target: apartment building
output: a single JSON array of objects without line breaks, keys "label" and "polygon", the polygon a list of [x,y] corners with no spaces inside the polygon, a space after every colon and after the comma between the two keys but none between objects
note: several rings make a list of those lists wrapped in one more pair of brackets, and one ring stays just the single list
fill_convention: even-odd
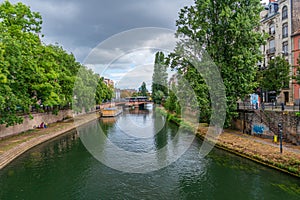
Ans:
[{"label": "apartment building", "polygon": [[[290,63],[291,67],[290,71],[290,75],[294,75],[297,71],[295,67],[295,59],[299,58],[295,56],[295,48],[299,48],[298,43],[296,46],[294,41],[298,38],[297,32],[300,28],[300,0],[270,0],[268,4],[264,4],[265,10],[261,12],[261,24],[260,31],[270,34],[265,44],[260,48],[264,56],[262,61],[259,65],[260,69],[262,70],[267,68],[268,62],[276,56],[282,56]],[[275,91],[263,91],[263,101],[268,102],[276,101],[279,102],[283,102],[287,104],[294,104],[294,102],[299,101],[299,86],[296,81],[291,79],[287,85],[283,88],[279,96],[276,96]]]}]

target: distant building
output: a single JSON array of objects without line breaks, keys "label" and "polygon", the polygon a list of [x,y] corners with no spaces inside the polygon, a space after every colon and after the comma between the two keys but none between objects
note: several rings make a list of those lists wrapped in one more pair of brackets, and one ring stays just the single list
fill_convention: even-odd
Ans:
[{"label": "distant building", "polygon": [[120,98],[123,98],[130,97],[135,93],[137,93],[137,90],[133,89],[121,89],[120,92]]},{"label": "distant building", "polygon": [[104,82],[107,86],[111,86],[114,87],[114,81],[110,79],[106,78],[104,78]]},{"label": "distant building", "polygon": [[121,90],[116,88],[115,87],[114,93],[115,91],[115,98],[116,100],[120,100],[121,98]]},{"label": "distant building", "polygon": [[[267,43],[261,47],[261,51],[263,54],[263,60],[259,64],[260,69],[263,70],[267,68],[268,62],[276,56],[282,56],[288,61],[291,66],[294,66],[295,62],[295,47],[299,48],[298,44],[295,45],[295,41],[297,40],[297,36],[296,32],[300,29],[300,1],[298,0],[270,0],[267,5],[263,5],[265,8],[265,10],[261,12],[261,22],[260,31],[264,32],[269,34],[269,38],[267,39]],[[290,80],[287,86],[283,88],[278,98],[275,95],[274,91],[263,91],[263,101],[268,102],[275,100],[289,104],[293,104],[297,98],[299,100],[299,86],[294,80]],[[291,67],[290,71],[290,75],[293,75],[295,71],[294,67]]]}]

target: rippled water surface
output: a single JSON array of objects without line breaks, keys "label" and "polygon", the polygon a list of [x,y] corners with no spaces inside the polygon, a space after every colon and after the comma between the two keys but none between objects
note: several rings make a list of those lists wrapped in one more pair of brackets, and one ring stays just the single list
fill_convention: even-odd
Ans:
[{"label": "rippled water surface", "polygon": [[[138,153],[149,153],[157,155],[158,162],[179,151],[188,137],[184,134],[178,134],[178,127],[169,123],[164,124],[164,119],[155,117],[151,111],[133,111],[125,113],[115,120],[109,119],[95,121],[81,128],[79,134],[75,131],[71,132],[28,151],[5,168],[0,171],[0,199],[27,199],[31,200],[40,199],[152,199],[260,199],[281,200],[300,199],[300,179],[276,171],[262,166],[247,160],[214,148],[207,157],[199,158],[199,152],[202,142],[196,137],[187,151],[175,162],[159,170],[145,173],[130,173],[116,170],[101,163],[91,155],[91,151],[86,149],[78,135],[85,134],[97,134],[97,127],[99,122],[106,136],[105,141],[98,141],[101,145],[102,156],[110,160],[123,160],[111,151],[108,141],[126,151]],[[156,153],[167,145],[166,151],[163,155]],[[148,163],[146,159],[143,167],[147,168]],[[126,167],[131,165],[132,161],[128,160]]]}]

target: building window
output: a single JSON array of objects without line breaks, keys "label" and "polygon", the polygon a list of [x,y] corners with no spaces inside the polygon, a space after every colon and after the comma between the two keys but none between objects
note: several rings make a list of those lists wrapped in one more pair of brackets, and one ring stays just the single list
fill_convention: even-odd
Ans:
[{"label": "building window", "polygon": [[274,35],[275,33],[275,25],[274,24],[270,24],[269,29],[269,33],[270,35]]},{"label": "building window", "polygon": [[274,2],[269,4],[269,10],[268,8],[269,12],[269,16],[274,15],[276,12],[277,14],[278,8],[278,3]]},{"label": "building window", "polygon": [[282,34],[283,36],[281,37],[285,38],[288,37],[288,24],[286,23],[284,24],[283,25],[282,30]]},{"label": "building window", "polygon": [[282,10],[282,19],[284,19],[288,18],[288,11],[287,6],[284,6]]},{"label": "building window", "polygon": [[284,42],[282,45],[282,47],[283,55],[287,56],[288,54],[288,42]]},{"label": "building window", "polygon": [[273,39],[269,41],[269,47],[270,49],[275,47],[275,40]]},{"label": "building window", "polygon": [[271,40],[269,40],[269,49],[267,50],[267,54],[271,54],[275,53],[275,49],[276,51],[275,46],[275,40],[273,39]]},{"label": "building window", "polygon": [[298,49],[300,49],[300,37],[298,40]]}]

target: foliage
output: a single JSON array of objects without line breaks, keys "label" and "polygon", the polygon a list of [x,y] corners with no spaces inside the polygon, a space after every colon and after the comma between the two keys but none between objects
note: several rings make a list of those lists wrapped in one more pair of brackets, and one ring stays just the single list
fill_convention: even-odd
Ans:
[{"label": "foliage", "polygon": [[139,95],[142,96],[148,96],[148,91],[146,87],[146,83],[144,81],[139,89]]},{"label": "foliage", "polygon": [[0,124],[5,124],[8,126],[23,122],[23,117],[17,116],[20,110],[28,114],[30,107],[32,94],[31,87],[36,83],[36,79],[34,76],[36,64],[34,57],[39,54],[35,52],[39,50],[40,41],[37,33],[40,31],[42,22],[41,17],[38,13],[31,12],[29,8],[21,3],[14,5],[11,4],[7,1],[6,1],[0,5],[0,42],[1,60],[0,69],[3,85],[0,92],[0,99],[1,103],[0,112],[1,117]]},{"label": "foliage", "polygon": [[298,67],[297,65],[297,74],[295,78],[296,78],[298,84],[300,84],[300,53],[297,60]]},{"label": "foliage", "polygon": [[162,104],[164,100],[164,96],[165,96],[163,92],[164,91],[158,90],[154,92],[152,92],[152,94],[153,102],[157,104]]},{"label": "foliage", "polygon": [[174,90],[176,89],[174,84],[172,84],[171,89],[170,89],[168,98],[167,98],[165,103],[164,106],[168,111],[174,112],[176,109],[176,104],[178,104],[177,98],[175,94],[175,91]]},{"label": "foliage", "polygon": [[[261,56],[260,49],[260,45],[264,43],[264,38],[262,34],[256,31],[259,26],[259,15],[262,8],[259,0],[248,0],[234,1],[222,0],[218,1],[206,0],[195,0],[195,5],[181,9],[177,23],[177,37],[181,39],[174,51],[169,57],[170,66],[174,69],[179,69],[189,83],[192,83],[192,87],[195,91],[200,106],[202,105],[201,111],[209,115],[209,102],[207,96],[206,87],[203,80],[191,66],[195,63],[190,63],[186,58],[194,52],[194,57],[199,57],[193,48],[185,44],[188,40],[192,40],[200,45],[200,49],[204,48],[219,70],[226,89],[226,102],[227,106],[226,111],[226,126],[230,124],[232,117],[236,115],[236,101],[250,93],[256,86],[254,79],[256,75],[256,65]],[[179,53],[180,49],[185,54]]]},{"label": "foliage", "polygon": [[288,87],[288,85],[290,78],[289,72],[290,70],[290,66],[288,62],[282,57],[278,56],[277,55],[274,59],[270,60],[268,64],[268,68],[260,72],[260,76],[259,83],[262,88],[269,91],[275,91],[277,95],[279,94],[281,89],[284,87]]},{"label": "foliage", "polygon": [[[41,30],[42,18],[39,13],[31,11],[29,7],[21,3],[18,3],[14,5],[5,0],[0,6],[0,109],[0,124],[11,126],[22,122],[24,113],[30,116],[32,108],[37,108],[39,111],[42,108],[51,108],[55,114],[59,108],[71,104],[74,96],[73,92],[75,80],[78,80],[76,91],[77,93],[76,105],[85,106],[87,111],[94,105],[92,100],[95,95],[96,85],[99,79],[98,75],[77,62],[72,54],[67,53],[63,48],[53,45],[45,45],[41,42],[39,34]],[[104,90],[105,96],[101,96],[102,99],[111,99],[113,94],[112,88],[102,87],[98,87],[97,90]],[[80,68],[80,76],[77,76]],[[94,94],[89,93],[94,91]]]},{"label": "foliage", "polygon": [[168,91],[167,84],[167,80],[168,76],[167,71],[167,67],[165,63],[165,58],[163,53],[161,52],[157,52],[155,56],[154,71],[152,78],[152,96],[153,102],[157,104],[161,104],[163,99],[167,96],[168,93],[166,92]]},{"label": "foliage", "polygon": [[167,98],[165,103],[164,106],[167,110],[171,112],[175,112],[178,116],[181,114],[181,107],[180,105],[177,97],[176,94],[177,93],[179,89],[178,88],[175,84],[172,84],[170,90],[169,89],[169,94],[168,98]]},{"label": "foliage", "polygon": [[96,104],[100,104],[104,102],[106,100],[111,100],[113,96],[114,92],[113,92],[114,90],[112,86],[108,85],[107,86],[104,82],[104,78],[103,77],[99,79],[98,82],[96,90]]}]

